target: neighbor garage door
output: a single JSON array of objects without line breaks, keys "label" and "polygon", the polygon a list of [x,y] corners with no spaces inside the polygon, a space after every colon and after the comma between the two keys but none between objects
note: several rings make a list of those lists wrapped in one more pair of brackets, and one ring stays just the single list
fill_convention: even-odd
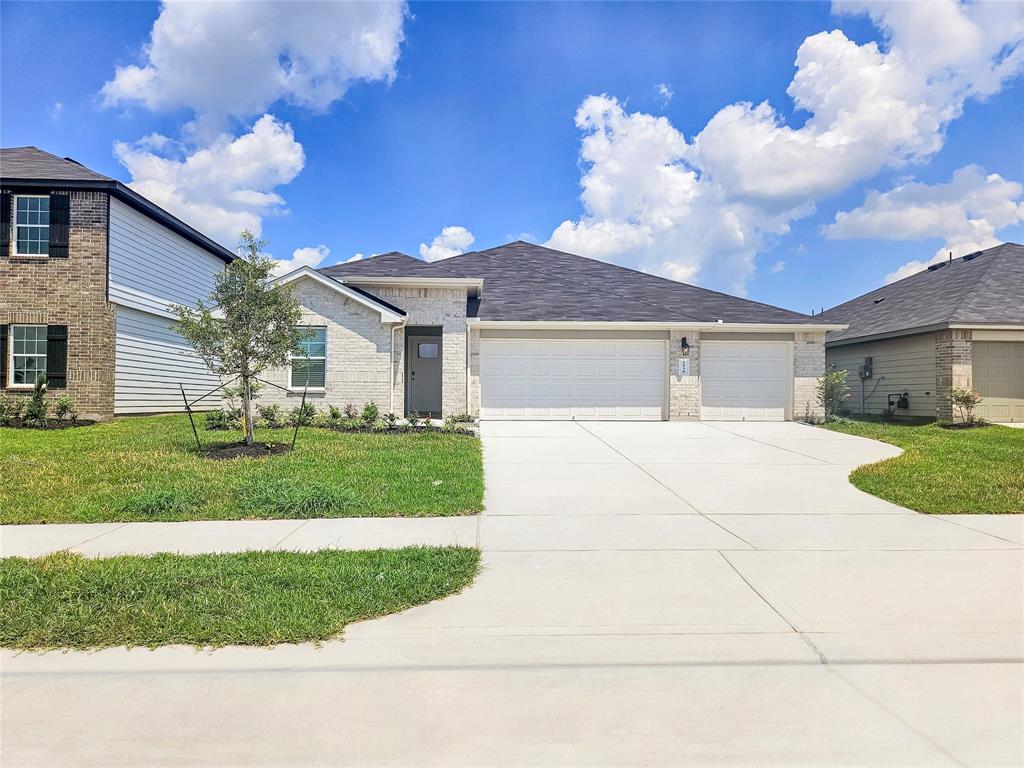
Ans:
[{"label": "neighbor garage door", "polygon": [[702,396],[701,417],[706,420],[733,420],[766,421],[786,419],[792,382],[791,361],[791,346],[789,342],[725,341],[706,341],[701,344],[700,369]]},{"label": "neighbor garage door", "polygon": [[972,351],[973,387],[984,397],[977,409],[977,414],[987,420],[997,422],[1024,422],[1024,342],[973,342]]},{"label": "neighbor garage door", "polygon": [[482,339],[480,345],[481,419],[586,419],[661,420],[665,395],[666,358],[665,341],[621,340]]}]

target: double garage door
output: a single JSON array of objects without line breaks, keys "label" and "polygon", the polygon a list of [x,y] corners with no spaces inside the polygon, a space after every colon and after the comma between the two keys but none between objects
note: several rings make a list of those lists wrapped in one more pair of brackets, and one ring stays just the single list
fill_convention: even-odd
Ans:
[{"label": "double garage door", "polygon": [[[667,342],[663,340],[559,339],[483,339],[480,344],[481,419],[612,420],[660,420],[665,418],[668,382]],[[792,379],[790,344],[767,342],[704,342],[701,351],[702,418],[714,420],[781,420],[786,419]]]}]

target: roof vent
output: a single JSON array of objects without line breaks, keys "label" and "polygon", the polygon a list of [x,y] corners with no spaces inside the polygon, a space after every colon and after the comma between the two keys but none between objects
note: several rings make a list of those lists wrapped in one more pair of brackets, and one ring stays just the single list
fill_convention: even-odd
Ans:
[{"label": "roof vent", "polygon": [[977,251],[966,255],[963,257],[963,261],[967,262],[972,260],[984,254],[982,251]]},{"label": "roof vent", "polygon": [[931,272],[935,271],[945,266],[946,266],[947,262],[940,262],[935,264],[934,264],[927,267],[927,270]]},{"label": "roof vent", "polygon": [[885,299],[885,297],[881,297],[873,300],[873,303],[877,305],[878,304],[882,303]]}]

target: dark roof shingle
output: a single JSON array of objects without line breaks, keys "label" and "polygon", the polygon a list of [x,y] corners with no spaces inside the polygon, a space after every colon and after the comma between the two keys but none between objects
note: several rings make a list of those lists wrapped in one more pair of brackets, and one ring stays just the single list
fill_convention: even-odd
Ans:
[{"label": "dark roof shingle", "polygon": [[1024,245],[1006,243],[969,256],[938,263],[938,268],[922,271],[827,310],[816,318],[826,322],[846,323],[851,326],[845,331],[830,332],[826,338],[828,343],[885,335],[952,324],[1024,324]]},{"label": "dark roof shingle", "polygon": [[5,180],[102,181],[114,181],[110,178],[89,169],[70,158],[62,158],[34,147],[25,147],[0,149],[0,176]]},{"label": "dark roof shingle", "polygon": [[814,324],[817,318],[606,263],[525,242],[519,241],[430,263],[398,253],[390,253],[357,262],[332,266],[321,270],[334,277],[355,276],[403,276],[483,278],[484,288],[481,300],[470,300],[468,313],[482,320],[510,321],[675,322],[776,323]]}]

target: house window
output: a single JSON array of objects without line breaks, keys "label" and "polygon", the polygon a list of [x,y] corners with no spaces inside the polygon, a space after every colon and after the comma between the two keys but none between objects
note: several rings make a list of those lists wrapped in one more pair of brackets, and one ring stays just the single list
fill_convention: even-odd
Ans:
[{"label": "house window", "polygon": [[434,359],[438,357],[439,351],[439,345],[436,343],[418,343],[418,357],[421,359]]},{"label": "house window", "polygon": [[306,335],[299,344],[298,348],[291,356],[290,386],[294,389],[321,389],[325,388],[326,358],[326,327],[305,327]]},{"label": "house window", "polygon": [[15,223],[16,255],[49,255],[50,196],[24,196],[20,195],[15,197]]},{"label": "house window", "polygon": [[47,325],[13,325],[10,330],[11,342],[11,367],[10,382],[11,386],[32,386],[39,375],[46,376],[47,346]]}]

